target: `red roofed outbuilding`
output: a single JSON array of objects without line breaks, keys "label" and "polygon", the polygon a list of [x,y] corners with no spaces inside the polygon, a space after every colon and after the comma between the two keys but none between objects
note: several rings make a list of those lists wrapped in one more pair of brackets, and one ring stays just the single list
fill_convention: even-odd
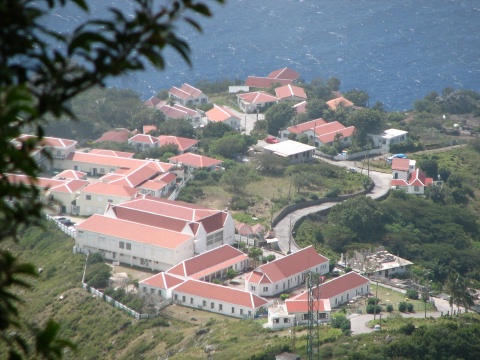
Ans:
[{"label": "red roofed outbuilding", "polygon": [[214,107],[205,114],[209,122],[220,122],[226,124],[230,126],[236,130],[240,129],[240,123],[241,119],[232,112],[228,108],[214,104]]},{"label": "red roofed outbuilding", "polygon": [[221,166],[222,162],[221,160],[216,159],[192,153],[186,153],[180,155],[169,158],[170,163],[174,164],[178,164],[183,166],[187,168],[187,170],[192,171],[197,169],[204,168],[211,170],[213,170],[217,167]]},{"label": "red roofed outbuilding", "polygon": [[300,87],[289,84],[288,85],[282,86],[275,89],[276,96],[282,101],[303,101],[307,100],[307,96],[304,89]]},{"label": "red roofed outbuilding", "polygon": [[176,146],[179,153],[182,154],[187,152],[196,151],[196,147],[198,146],[198,140],[194,139],[168,135],[161,135],[158,137],[159,143],[159,147],[167,145],[172,145]]},{"label": "red roofed outbuilding", "polygon": [[280,100],[279,98],[270,94],[266,92],[261,91],[259,92],[253,92],[241,94],[237,94],[237,102],[239,106],[244,112],[249,113],[253,113],[258,110],[261,110],[267,108],[276,103]]}]

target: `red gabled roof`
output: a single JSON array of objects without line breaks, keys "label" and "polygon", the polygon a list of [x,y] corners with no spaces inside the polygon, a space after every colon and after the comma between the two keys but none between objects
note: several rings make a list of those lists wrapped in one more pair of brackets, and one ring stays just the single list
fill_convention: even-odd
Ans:
[{"label": "red gabled roof", "polygon": [[122,143],[127,141],[131,134],[132,133],[128,130],[123,128],[121,129],[117,129],[109,131],[105,133],[98,139],[93,142],[95,143],[107,141],[116,142]]},{"label": "red gabled roof", "polygon": [[140,134],[138,134],[129,139],[130,143],[131,142],[139,143],[152,144],[158,143],[158,139],[155,137],[148,135]]},{"label": "red gabled roof", "polygon": [[296,104],[291,107],[294,108],[297,114],[306,113],[306,109],[307,101],[303,101],[301,102]]},{"label": "red gabled roof", "polygon": [[236,225],[235,228],[238,233],[238,234],[246,236],[251,235],[254,233],[252,227],[248,224],[242,223],[240,223]]},{"label": "red gabled roof", "polygon": [[[318,297],[320,299],[330,299],[336,296],[346,292],[357,287],[370,283],[369,279],[353,271],[327,282],[322,284],[314,290],[314,298]],[[292,300],[308,300],[308,292],[306,291],[292,298]]]},{"label": "red gabled roof", "polygon": [[[285,303],[288,314],[301,313],[305,313],[309,311],[309,300],[300,300],[286,299]],[[330,301],[326,299],[320,299],[317,301],[315,301],[314,308],[321,312],[327,312],[331,311]]]},{"label": "red gabled roof", "polygon": [[346,107],[350,107],[354,105],[353,102],[352,102],[347,99],[343,97],[339,97],[334,99],[333,99],[326,102],[326,103],[332,110],[336,110],[337,108],[341,106]]},{"label": "red gabled roof", "polygon": [[309,246],[305,248],[279,259],[263,265],[254,270],[259,273],[262,273],[267,276],[269,280],[273,283],[305,271],[313,267],[324,263],[328,261],[328,259],[318,254],[313,246]]},{"label": "red gabled roof", "polygon": [[409,185],[412,186],[427,186],[433,184],[433,178],[427,178],[426,174],[419,169],[416,169],[410,176],[409,181]]},{"label": "red gabled roof", "polygon": [[168,274],[164,272],[157,274],[143,280],[138,283],[151,286],[157,288],[164,289],[168,289],[180,284],[181,283],[185,281],[185,280],[169,274]]},{"label": "red gabled roof", "polygon": [[298,97],[303,99],[307,99],[307,96],[304,89],[300,87],[289,84],[288,85],[282,86],[275,89],[276,96],[281,99],[286,99],[294,97]]},{"label": "red gabled roof", "polygon": [[280,99],[268,93],[261,91],[259,92],[253,92],[241,94],[239,94],[236,96],[242,99],[242,100],[251,104],[257,104],[269,102],[276,102],[280,100]]},{"label": "red gabled roof", "polygon": [[288,130],[293,133],[300,134],[308,130],[313,130],[320,126],[321,126],[328,123],[324,120],[325,119],[319,118],[314,120],[313,120],[293,126],[287,128],[287,131]]},{"label": "red gabled roof", "polygon": [[61,172],[53,177],[53,178],[62,180],[63,179],[69,179],[86,180],[87,174],[87,173],[79,171],[71,170],[65,170]]},{"label": "red gabled roof", "polygon": [[242,290],[206,282],[194,280],[188,280],[175,288],[174,292],[187,294],[222,302],[229,304],[241,306],[254,309],[258,308],[267,304],[267,300],[264,299],[247,291]]},{"label": "red gabled roof", "polygon": [[393,186],[408,186],[408,185],[407,181],[406,181],[402,179],[393,179],[390,181],[390,185]]},{"label": "red gabled roof", "polygon": [[394,158],[392,160],[392,170],[403,171],[408,172],[410,163],[410,159]]},{"label": "red gabled roof", "polygon": [[319,128],[315,129],[317,135],[317,139],[318,139],[323,143],[329,143],[334,141],[337,136],[337,134],[341,134],[343,138],[351,137],[355,131],[355,126],[346,127],[336,121],[335,122],[329,123],[319,127]]},{"label": "red gabled roof", "polygon": [[89,154],[103,155],[108,156],[118,157],[125,158],[133,158],[134,154],[134,153],[129,152],[117,151],[111,150],[97,149],[93,149],[89,151]]},{"label": "red gabled roof", "polygon": [[143,134],[147,135],[148,134],[153,131],[157,130],[157,127],[154,125],[144,125],[142,129],[143,130]]},{"label": "red gabled roof", "polygon": [[184,277],[188,277],[196,279],[200,279],[205,276],[227,268],[247,259],[247,255],[241,251],[236,249],[229,245],[225,245],[206,252],[184,261],[166,271],[169,274],[176,275]]},{"label": "red gabled roof", "polygon": [[54,191],[59,192],[68,193],[72,194],[75,193],[82,188],[83,188],[89,185],[89,182],[85,180],[75,179],[68,179],[70,180],[65,180],[65,183],[57,186],[50,187],[50,191]]},{"label": "red gabled roof", "polygon": [[172,144],[177,146],[178,150],[183,152],[184,151],[198,144],[198,140],[194,139],[187,138],[175,136],[166,135],[162,135],[158,137],[159,142],[159,146],[163,146],[168,144]]},{"label": "red gabled roof", "polygon": [[148,107],[154,107],[162,101],[162,100],[155,96],[152,96],[151,98],[144,102],[144,104]]},{"label": "red gabled roof", "polygon": [[130,187],[112,184],[106,183],[98,182],[90,185],[86,187],[81,190],[82,192],[89,193],[117,196],[128,198],[132,198],[137,192],[137,190]]},{"label": "red gabled roof", "polygon": [[212,158],[196,154],[190,153],[187,153],[169,158],[170,163],[181,163],[185,165],[198,168],[207,167],[217,166],[222,164],[223,161]]},{"label": "red gabled roof", "polygon": [[174,86],[169,90],[169,94],[170,93],[176,97],[184,100],[189,98],[190,97],[194,98],[199,98],[203,93],[202,91],[188,84],[184,83],[181,87],[182,88],[178,88]]},{"label": "red gabled roof", "polygon": [[198,114],[197,111],[187,108],[177,104],[170,106],[165,104],[157,108],[161,111],[168,117],[174,119],[179,119],[187,117],[194,117]]},{"label": "red gabled roof", "polygon": [[205,114],[210,121],[215,122],[222,122],[227,120],[233,117],[233,118],[240,119],[235,114],[225,107],[214,104],[214,108],[213,108],[205,113]]},{"label": "red gabled roof", "polygon": [[170,249],[175,249],[192,239],[192,235],[185,234],[178,232],[137,223],[109,217],[103,215],[95,214],[77,226],[77,237],[80,230],[89,231],[118,238],[152,245]]},{"label": "red gabled roof", "polygon": [[287,67],[285,67],[280,69],[272,71],[268,76],[269,78],[282,79],[288,79],[293,81],[298,79],[300,76],[300,74],[293,70]]},{"label": "red gabled roof", "polygon": [[245,82],[245,85],[250,87],[257,88],[269,88],[273,85],[279,83],[282,85],[292,84],[292,80],[286,79],[279,79],[267,77],[248,76]]}]

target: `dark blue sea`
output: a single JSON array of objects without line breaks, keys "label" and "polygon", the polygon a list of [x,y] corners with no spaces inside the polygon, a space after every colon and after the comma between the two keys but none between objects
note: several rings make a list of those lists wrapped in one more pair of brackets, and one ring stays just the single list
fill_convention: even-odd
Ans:
[{"label": "dark blue sea", "polygon": [[[287,66],[293,68],[308,82],[316,77],[329,78],[333,76],[341,79],[341,92],[355,88],[366,90],[370,96],[370,104],[380,100],[388,110],[404,110],[412,108],[413,102],[432,91],[440,92],[444,87],[480,91],[480,0],[246,0],[229,0],[224,6],[213,5],[214,18],[200,20],[204,30],[202,35],[185,26],[180,26],[180,34],[191,43],[193,68],[190,68],[173,53],[168,52],[168,66],[165,72],[150,69],[142,73],[128,74],[120,78],[109,81],[110,86],[135,89],[145,100],[160,90],[187,82],[193,85],[203,79],[215,80],[224,78],[244,80],[248,75],[265,76],[272,70]],[[79,23],[84,15],[69,7],[49,18],[47,22],[55,28],[65,30]],[[106,5],[114,5],[129,11],[131,5],[128,1],[96,0],[92,6],[94,15],[105,14]]]}]

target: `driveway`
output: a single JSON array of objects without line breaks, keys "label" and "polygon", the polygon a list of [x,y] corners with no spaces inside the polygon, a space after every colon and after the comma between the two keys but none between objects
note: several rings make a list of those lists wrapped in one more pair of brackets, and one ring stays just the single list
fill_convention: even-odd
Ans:
[{"label": "driveway", "polygon": [[[238,111],[228,106],[225,106],[228,110],[235,114],[235,115],[241,119],[241,126],[244,130],[246,127],[246,134],[250,134],[253,129],[255,124],[257,120],[257,114],[246,114]],[[263,120],[264,118],[264,114],[258,114],[258,120]]]},{"label": "driveway", "polygon": [[[289,250],[293,252],[299,250],[298,246],[292,240],[291,243],[289,234],[291,229],[294,228],[295,223],[304,216],[324,210],[334,206],[337,202],[327,203],[297,210],[288,215],[275,226],[273,230],[278,240],[278,244],[283,254],[286,254]],[[370,171],[369,175],[375,185],[372,190],[367,196],[376,199],[381,197],[388,193],[390,186],[391,174],[381,173],[383,172]],[[355,162],[351,161],[346,161],[338,162],[320,158],[320,160],[333,164],[333,165],[348,168],[354,168],[359,172],[362,170],[356,166]]]}]

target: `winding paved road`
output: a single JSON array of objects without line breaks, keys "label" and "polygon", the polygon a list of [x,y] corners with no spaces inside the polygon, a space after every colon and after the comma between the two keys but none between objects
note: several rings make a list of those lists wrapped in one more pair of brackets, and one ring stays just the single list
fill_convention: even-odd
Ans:
[{"label": "winding paved road", "polygon": [[[286,254],[289,250],[293,252],[299,250],[298,246],[292,240],[290,243],[290,237],[289,235],[290,229],[294,227],[296,221],[307,215],[323,210],[327,209],[337,204],[336,202],[332,202],[297,210],[287,216],[278,223],[273,229],[278,241],[279,246],[282,253]],[[376,199],[386,194],[389,190],[390,186],[391,175],[389,172],[388,174],[374,171],[370,171],[369,175],[375,185],[371,192],[367,196]],[[347,168],[354,168],[360,172],[360,170],[353,161],[347,161],[337,162],[321,158],[319,159],[337,166],[341,166]],[[366,168],[362,171],[366,174]]]}]

